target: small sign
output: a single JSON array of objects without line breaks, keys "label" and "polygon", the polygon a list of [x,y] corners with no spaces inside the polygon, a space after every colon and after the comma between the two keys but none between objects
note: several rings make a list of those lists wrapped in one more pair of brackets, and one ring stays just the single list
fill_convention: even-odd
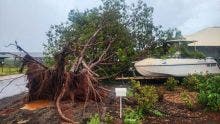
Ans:
[{"label": "small sign", "polygon": [[116,96],[126,96],[127,89],[125,88],[115,88]]},{"label": "small sign", "polygon": [[115,88],[116,96],[120,97],[120,118],[122,118],[122,110],[123,106],[122,105],[122,97],[125,96],[126,96],[127,89],[125,88]]}]

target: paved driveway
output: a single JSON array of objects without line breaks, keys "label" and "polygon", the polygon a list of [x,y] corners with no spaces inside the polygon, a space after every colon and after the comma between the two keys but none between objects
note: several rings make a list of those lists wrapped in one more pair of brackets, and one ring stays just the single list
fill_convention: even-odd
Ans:
[{"label": "paved driveway", "polygon": [[[11,96],[19,94],[23,92],[26,92],[27,90],[27,88],[25,87],[27,83],[26,76],[23,75],[23,74],[20,74],[16,75],[6,76],[0,77],[0,99]],[[15,80],[12,82],[10,81]]]}]

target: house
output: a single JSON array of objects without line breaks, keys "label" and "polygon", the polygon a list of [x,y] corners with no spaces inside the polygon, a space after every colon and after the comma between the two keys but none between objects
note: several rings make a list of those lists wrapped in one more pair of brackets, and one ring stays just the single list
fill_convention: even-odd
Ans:
[{"label": "house", "polygon": [[[0,63],[1,65],[6,64],[12,65],[11,64],[15,65],[15,61],[19,59],[17,56],[19,56],[23,57],[25,54],[18,52],[10,52],[12,53],[6,52],[0,52]],[[43,53],[37,52],[30,52],[29,54],[35,59],[40,62],[43,62]],[[6,62],[7,59],[7,64]]]},{"label": "house", "polygon": [[10,56],[2,52],[0,54],[0,64],[2,67],[3,63],[4,65],[5,59],[10,58]]},{"label": "house", "polygon": [[194,49],[202,52],[208,57],[212,57],[218,60],[220,60],[220,27],[210,27],[203,29],[190,35],[184,36],[186,41],[197,41],[189,44],[187,45],[191,46]]}]

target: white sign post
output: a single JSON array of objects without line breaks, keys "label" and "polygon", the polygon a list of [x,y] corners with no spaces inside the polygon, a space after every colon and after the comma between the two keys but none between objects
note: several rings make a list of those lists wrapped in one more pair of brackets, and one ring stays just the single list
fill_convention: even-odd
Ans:
[{"label": "white sign post", "polygon": [[125,88],[115,88],[116,96],[120,97],[120,118],[122,118],[122,97],[127,95],[126,94],[127,89]]}]

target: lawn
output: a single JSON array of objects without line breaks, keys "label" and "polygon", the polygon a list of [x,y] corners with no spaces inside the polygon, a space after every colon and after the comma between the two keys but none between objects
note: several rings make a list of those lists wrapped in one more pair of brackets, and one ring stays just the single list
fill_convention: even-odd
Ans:
[{"label": "lawn", "polygon": [[4,76],[8,75],[17,74],[19,73],[19,68],[17,67],[2,67],[4,68],[0,67],[0,76]]}]

